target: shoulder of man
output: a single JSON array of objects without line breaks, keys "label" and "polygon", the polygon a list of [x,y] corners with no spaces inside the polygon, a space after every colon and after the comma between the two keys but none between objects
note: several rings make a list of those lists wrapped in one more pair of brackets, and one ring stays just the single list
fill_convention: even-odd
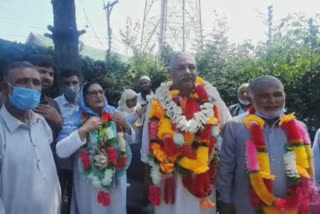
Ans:
[{"label": "shoulder of man", "polygon": [[237,106],[237,104],[234,104],[228,107],[229,111],[230,111],[234,110]]},{"label": "shoulder of man", "polygon": [[33,112],[32,113],[34,116],[37,124],[41,127],[42,127],[41,129],[45,131],[46,135],[51,138],[53,137],[53,133],[51,128],[50,127],[50,126],[46,120],[43,116],[37,113]]},{"label": "shoulder of man", "polygon": [[231,120],[226,123],[226,125],[235,127],[236,126],[238,127],[244,125],[244,120],[247,116],[248,114],[246,113],[242,113],[244,114],[241,114],[232,118]]},{"label": "shoulder of man", "polygon": [[231,120],[226,123],[222,129],[222,135],[224,136],[232,133],[228,133],[231,132],[236,136],[238,133],[240,134],[242,133],[237,131],[239,130],[243,130],[244,129],[239,129],[244,127],[244,119],[246,118],[247,114],[245,113],[232,118]]}]

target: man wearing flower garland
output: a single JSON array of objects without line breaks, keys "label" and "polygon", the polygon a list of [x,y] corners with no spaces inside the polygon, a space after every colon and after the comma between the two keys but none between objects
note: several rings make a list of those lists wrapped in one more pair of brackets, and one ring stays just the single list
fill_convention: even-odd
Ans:
[{"label": "man wearing flower garland", "polygon": [[210,84],[197,76],[195,59],[189,54],[185,53],[177,53],[172,56],[170,62],[169,72],[172,82],[163,83],[157,90],[148,107],[146,119],[144,126],[141,155],[143,163],[148,163],[151,167],[151,177],[152,183],[149,190],[149,199],[155,207],[155,214],[160,214],[164,213],[173,214],[212,214],[216,212],[214,200],[215,200],[215,177],[218,160],[217,154],[218,146],[219,130],[231,117],[229,112],[216,89]]},{"label": "man wearing flower garland", "polygon": [[284,115],[285,99],[285,95],[284,88],[280,80],[272,76],[262,76],[255,79],[250,83],[249,90],[249,94],[253,107],[246,113],[234,118],[233,120],[226,124],[222,133],[223,140],[220,158],[220,167],[218,179],[218,188],[223,204],[221,214],[256,214],[260,213],[271,214],[288,214],[313,213],[310,206],[317,202],[313,179],[313,170],[309,136],[303,123],[295,119],[294,115]]}]

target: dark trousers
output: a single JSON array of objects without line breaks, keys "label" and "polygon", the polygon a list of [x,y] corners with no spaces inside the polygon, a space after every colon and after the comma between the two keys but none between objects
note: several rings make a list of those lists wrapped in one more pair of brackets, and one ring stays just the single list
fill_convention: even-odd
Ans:
[{"label": "dark trousers", "polygon": [[60,183],[62,195],[61,208],[61,214],[70,214],[71,200],[72,193],[73,177],[73,172],[72,170],[60,169],[58,174],[59,176]]}]

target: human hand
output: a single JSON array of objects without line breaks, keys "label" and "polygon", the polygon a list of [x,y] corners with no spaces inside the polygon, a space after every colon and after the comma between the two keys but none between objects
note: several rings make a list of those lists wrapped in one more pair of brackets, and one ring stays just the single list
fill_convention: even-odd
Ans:
[{"label": "human hand", "polygon": [[124,117],[119,113],[114,113],[112,116],[112,120],[124,128],[126,132],[130,132],[128,131],[131,130],[129,125]]},{"label": "human hand", "polygon": [[138,116],[141,117],[142,117],[142,116],[146,111],[147,110],[147,106],[146,105],[142,107],[137,111]]},{"label": "human hand", "polygon": [[51,122],[57,125],[63,126],[62,125],[63,121],[61,116],[57,110],[53,107],[47,104],[41,104],[33,111],[41,115],[46,119]]},{"label": "human hand", "polygon": [[102,127],[102,122],[100,118],[98,117],[91,117],[90,119],[86,121],[84,125],[81,127],[85,128],[83,129],[89,133],[90,132],[98,129]]},{"label": "human hand", "polygon": [[87,134],[102,127],[102,122],[100,118],[98,117],[91,117],[90,119],[85,122],[85,124],[80,127],[78,131],[80,137],[82,141],[86,138]]}]

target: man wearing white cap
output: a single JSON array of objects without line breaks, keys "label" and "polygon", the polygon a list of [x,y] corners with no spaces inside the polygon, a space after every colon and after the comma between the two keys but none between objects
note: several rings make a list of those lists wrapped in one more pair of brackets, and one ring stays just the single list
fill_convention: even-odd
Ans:
[{"label": "man wearing white cap", "polygon": [[145,106],[149,103],[148,102],[147,96],[151,95],[152,97],[153,93],[151,87],[151,80],[148,76],[144,75],[145,76],[141,76],[139,82],[140,93],[138,95],[137,100],[138,98],[138,102],[141,106]]}]

